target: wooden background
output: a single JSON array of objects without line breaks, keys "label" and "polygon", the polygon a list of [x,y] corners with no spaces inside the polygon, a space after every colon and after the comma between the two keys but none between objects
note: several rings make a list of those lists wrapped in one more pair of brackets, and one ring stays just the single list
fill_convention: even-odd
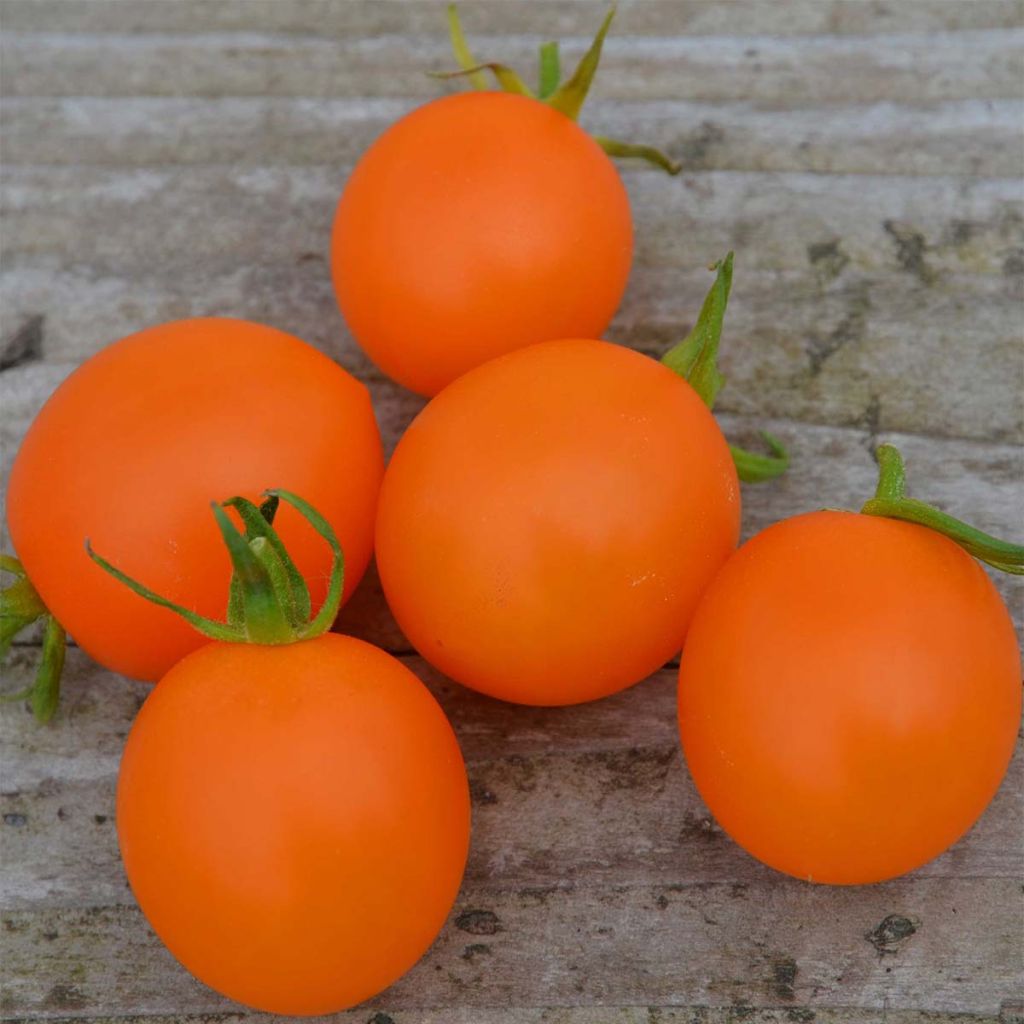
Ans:
[{"label": "wooden background", "polygon": [[[689,327],[711,277],[703,267],[735,246],[736,276],[724,350],[723,426],[739,442],[765,424],[792,446],[795,464],[784,482],[745,491],[745,532],[822,504],[857,507],[874,486],[870,451],[880,438],[895,440],[908,456],[913,491],[998,534],[1022,534],[1024,199],[1022,195],[1022,5],[998,0],[626,1],[622,6],[584,122],[606,133],[658,143],[686,164],[680,177],[624,165],[639,232],[634,277],[610,336],[658,354]],[[725,838],[697,799],[676,745],[672,668],[614,699],[570,710],[521,710],[480,698],[430,673],[397,632],[371,575],[343,615],[343,626],[395,652],[429,680],[459,730],[473,785],[475,832],[464,888],[446,929],[420,965],[375,1002],[337,1018],[353,1024],[629,1024],[1019,1022],[1024,1019],[1021,758],[977,827],[951,851],[912,875],[881,886],[844,889],[807,886],[759,866]],[[69,371],[103,344],[159,320],[223,313],[264,321],[307,338],[371,384],[389,449],[420,403],[379,376],[347,336],[334,303],[325,260],[333,208],[353,160],[390,121],[445,88],[422,72],[450,67],[440,3],[372,0],[2,0],[2,309],[0,396],[4,468],[39,405]],[[2,708],[3,1017],[241,1021],[245,1013],[190,978],[161,947],[137,911],[119,865],[112,815],[120,746],[147,689],[101,671],[72,650],[62,708],[52,725],[38,729],[22,705]],[[463,17],[476,53],[531,68],[536,43],[558,35],[571,59],[581,52],[604,10],[600,2],[471,0]],[[22,646],[3,675],[6,690],[23,686],[35,651]],[[999,580],[1020,624],[1022,588]],[[367,921],[367,941],[388,922]]]}]

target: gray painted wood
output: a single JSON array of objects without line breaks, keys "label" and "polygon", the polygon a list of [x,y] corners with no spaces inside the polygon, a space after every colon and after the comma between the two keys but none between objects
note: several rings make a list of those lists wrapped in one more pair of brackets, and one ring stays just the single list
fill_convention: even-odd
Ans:
[{"label": "gray painted wood", "polygon": [[[999,0],[794,0],[788,3],[624,0],[585,124],[661,144],[686,165],[676,180],[635,165],[622,168],[637,222],[637,255],[629,292],[608,336],[656,355],[689,327],[709,282],[705,264],[734,247],[738,265],[723,357],[722,423],[730,437],[749,444],[763,425],[790,444],[795,466],[782,482],[744,491],[745,536],[788,514],[826,505],[856,508],[873,487],[872,446],[893,439],[907,454],[912,492],[999,534],[1020,535],[1024,484],[1021,302],[1024,297],[1021,63],[1024,4]],[[676,746],[672,666],[613,699],[566,711],[512,708],[473,694],[438,676],[408,649],[370,572],[339,624],[401,656],[429,683],[453,721],[467,758],[474,800],[474,844],[460,901],[439,940],[416,969],[371,1005],[334,1018],[351,1024],[792,1024],[910,1024],[1024,1020],[1022,753],[990,808],[960,844],[916,873],[880,887],[814,888],[776,875],[737,849],[706,814]],[[388,122],[442,89],[422,72],[448,67],[442,4],[426,0],[5,0],[0,6],[0,215],[0,460],[0,483],[27,425],[59,380],[104,343],[151,323],[196,314],[238,315],[271,323],[316,343],[369,383],[388,450],[423,403],[382,379],[349,338],[333,301],[325,257],[333,207],[352,162]],[[121,744],[148,689],[100,670],[73,648],[62,708],[49,728],[36,729],[23,705],[0,706],[0,972],[0,1012],[6,1020],[256,1021],[189,978],[160,947],[136,909],[118,860],[112,806]],[[475,51],[531,68],[536,42],[557,34],[577,56],[604,11],[602,3],[476,0],[463,13]],[[2,672],[5,690],[24,685],[36,653],[29,639]],[[1024,583],[996,580],[1024,631]]]},{"label": "gray painted wood", "polygon": [[[169,0],[135,3],[129,11],[120,0],[7,0],[3,7],[7,30],[142,33],[260,32],[335,37],[426,34],[438,36],[445,0],[415,0],[411,3],[375,0],[289,0],[220,0],[215,5],[201,0]],[[977,0],[964,4],[909,0],[886,4],[865,4],[859,0],[791,0],[783,17],[761,0],[735,0],[727,6],[713,0],[620,0],[616,31],[621,36],[708,35],[871,35],[1016,28],[1024,18],[1019,0]],[[561,37],[590,32],[603,13],[601,0],[578,0],[556,5],[547,0],[475,0],[462,12],[467,28],[476,38],[482,33],[501,35],[520,33]]]}]

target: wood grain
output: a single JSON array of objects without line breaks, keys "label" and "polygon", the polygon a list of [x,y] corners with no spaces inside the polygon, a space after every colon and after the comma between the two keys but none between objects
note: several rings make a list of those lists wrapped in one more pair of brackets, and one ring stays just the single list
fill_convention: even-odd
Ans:
[{"label": "wood grain", "polygon": [[[702,173],[676,181],[643,171],[629,176],[639,242],[631,287],[608,336],[657,354],[688,329],[711,279],[702,267],[731,247],[740,252],[722,362],[731,383],[719,399],[721,410],[846,425],[873,416],[881,429],[1007,441],[1024,439],[1024,414],[1016,356],[1020,340],[1018,309],[1024,281],[1024,208],[1016,182],[1000,179],[961,182],[944,178],[864,178],[852,175]],[[359,375],[372,380],[376,373],[343,328],[326,268],[330,223],[344,174],[332,168],[204,168],[123,171],[48,166],[7,168],[2,203],[5,229],[2,326],[9,335],[31,317],[46,312],[41,355],[45,361],[73,362],[144,324],[191,315],[229,314],[267,321],[319,345]]]},{"label": "wood grain", "polygon": [[[769,885],[779,877],[734,846],[709,816],[693,786],[679,751],[675,719],[675,669],[666,670],[602,704],[563,710],[517,708],[489,700],[443,678],[417,657],[405,657],[406,664],[429,684],[453,723],[468,764],[474,805],[473,848],[466,876],[468,886],[553,886],[569,880],[591,886],[743,882]],[[131,718],[150,688],[111,676],[74,651],[66,678],[64,708],[54,727],[34,731],[26,708],[5,709],[0,716],[0,732],[6,749],[18,755],[4,779],[0,807],[6,827],[0,830],[0,843],[8,868],[0,885],[0,906],[21,909],[97,907],[130,903],[114,836],[114,796],[119,755]],[[1024,852],[1014,842],[1022,827],[1021,786],[1024,764],[1019,752],[995,801],[968,836],[947,853],[917,871],[908,882],[933,878],[1017,878],[1024,868]],[[27,684],[33,658],[23,650],[10,672],[12,683]]]},{"label": "wood grain", "polygon": [[[1016,0],[788,0],[623,0],[584,125],[663,146],[685,164],[679,179],[624,164],[638,234],[630,291],[607,336],[657,355],[689,328],[710,279],[703,266],[734,247],[738,264],[724,347],[720,419],[729,437],[750,445],[764,426],[792,447],[794,467],[782,482],[744,490],[744,534],[821,504],[857,508],[873,488],[872,447],[887,438],[907,454],[911,492],[1000,535],[1019,535],[1024,497],[1024,345],[1024,195],[1020,182],[1024,5]],[[467,759],[474,803],[474,846],[459,902],[438,942],[415,970],[371,1005],[331,1018],[346,1024],[928,1024],[1022,1024],[1024,817],[1021,750],[993,804],[961,843],[916,873],[883,886],[841,889],[808,886],[772,873],[729,842],[698,799],[676,745],[673,667],[607,701],[567,710],[518,709],[476,695],[439,676],[409,650],[370,571],[338,625],[397,654],[425,679],[452,719]],[[450,67],[441,2],[426,0],[4,0],[0,5],[0,271],[0,487],[25,429],[54,386],[100,346],[151,323],[193,315],[240,315],[290,330],[326,351],[369,384],[388,450],[423,403],[381,378],[350,337],[335,307],[326,260],[333,205],[356,158],[393,119],[444,89],[423,72]],[[162,949],[135,907],[117,856],[113,798],[121,746],[148,688],[110,675],[72,648],[63,705],[51,727],[34,728],[24,705],[0,706],[0,1015],[6,1020],[259,1021],[189,978]],[[581,53],[606,8],[602,0],[472,0],[462,15],[475,52],[533,70],[537,42],[559,36],[568,62]],[[36,652],[29,637],[2,672],[5,691],[25,685]],[[1024,581],[996,580],[1024,637]]]},{"label": "wood grain", "polygon": [[[127,5],[121,0],[6,0],[3,8],[6,31],[157,33],[261,32],[325,37],[440,34],[446,0],[415,0],[411,3],[375,0],[290,0],[289,4],[273,0],[160,0]],[[744,36],[762,34],[784,36],[864,34],[883,37],[890,34],[1016,28],[1024,22],[1024,8],[1018,0],[977,0],[964,4],[919,0],[904,0],[889,4],[866,4],[859,0],[790,0],[782,17],[774,5],[760,0],[734,0],[728,5],[712,0],[619,0],[616,36]],[[515,33],[549,36],[591,32],[607,7],[605,0],[574,0],[568,3],[553,3],[548,0],[473,0],[461,11],[468,30],[476,39],[482,31],[499,37]]]},{"label": "wood grain", "polygon": [[[833,891],[791,883],[586,887],[569,884],[548,889],[465,888],[449,923],[426,958],[367,1009],[454,1005],[463,1008],[526,1004],[539,981],[552,1005],[652,1002],[657,1004],[779,1006],[813,999],[818,1005],[953,1010],[966,1004],[993,1015],[1020,988],[1015,901],[1020,887],[1013,881],[944,879]],[[11,911],[4,916],[6,956],[13,979],[4,993],[9,1013],[38,1006],[64,1012],[102,1003],[112,1013],[219,1012],[233,1007],[229,1001],[198,984],[176,965],[133,907],[122,906],[83,910]],[[915,930],[887,955],[869,937],[895,909]],[[996,902],[986,920],[960,911],[983,896]],[[55,995],[54,978],[71,978]]]}]

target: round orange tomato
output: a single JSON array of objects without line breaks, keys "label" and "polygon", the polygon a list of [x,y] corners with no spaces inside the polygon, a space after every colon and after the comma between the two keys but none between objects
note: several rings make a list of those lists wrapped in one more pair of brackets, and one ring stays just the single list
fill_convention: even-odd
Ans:
[{"label": "round orange tomato", "polygon": [[401,439],[384,478],[377,524],[377,563],[389,605],[407,637],[425,658],[459,682],[505,700],[538,705],[570,704],[603,696],[635,683],[662,665],[681,645],[692,609],[704,587],[737,543],[740,508],[738,481],[728,446],[707,407],[686,381],[662,364],[630,350],[601,341],[567,340],[539,344],[502,357],[466,374],[428,404]]},{"label": "round orange tomato", "polygon": [[186,969],[223,994],[260,1010],[282,1014],[319,1014],[340,1011],[382,990],[412,966],[432,943],[457,895],[468,849],[469,803],[466,775],[456,739],[443,713],[426,688],[399,661],[360,640],[328,634],[284,646],[211,643],[182,660],[157,684],[132,727],[122,760],[117,797],[117,827],[125,868],[135,896],[157,934]]},{"label": "round orange tomato", "polygon": [[[110,345],[79,367],[51,396],[28,431],[11,471],[6,507],[12,540],[26,573],[50,611],[92,657],[115,672],[152,681],[205,641],[182,619],[128,591],[90,561],[83,546],[87,538],[129,574],[178,603],[209,617],[223,616],[231,569],[208,504],[236,493],[255,498],[267,487],[285,487],[307,496],[333,525],[345,551],[345,594],[356,587],[371,554],[376,499],[383,468],[381,444],[367,389],[333,362],[301,340],[269,327],[232,319],[197,319],[156,326]],[[309,580],[314,606],[323,600],[332,556],[292,508],[282,508],[277,526],[303,575]]]},{"label": "round orange tomato", "polygon": [[679,682],[679,720],[683,748],[697,788],[722,827],[745,849],[775,869],[816,882],[859,885],[906,873],[940,854],[970,828],[996,792],[1014,748],[1021,712],[1020,662],[1014,630],[1006,608],[983,568],[952,540],[923,526],[869,515],[824,510],[774,524],[744,545],[715,578],[698,607],[684,649]]},{"label": "round orange tomato", "polygon": [[599,337],[617,309],[626,284],[632,253],[632,225],[627,195],[618,173],[599,145],[568,117],[543,102],[497,91],[453,95],[423,105],[389,128],[358,161],[337,208],[332,241],[332,271],[340,308],[357,341],[384,372],[413,391],[431,396],[466,371],[498,355],[535,342],[568,337]]}]

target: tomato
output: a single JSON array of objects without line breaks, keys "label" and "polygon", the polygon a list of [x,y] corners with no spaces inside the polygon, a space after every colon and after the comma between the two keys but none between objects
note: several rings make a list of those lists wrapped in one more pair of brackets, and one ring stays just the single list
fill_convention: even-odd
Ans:
[{"label": "tomato", "polygon": [[117,828],[126,871],[134,893],[155,932],[190,973],[229,997],[262,1010],[282,1014],[318,1014],[342,1010],[384,989],[417,961],[438,933],[456,897],[467,854],[469,819],[468,787],[459,748],[444,715],[426,688],[398,660],[355,638],[329,635],[281,647],[213,642],[183,659],[161,680],[145,703],[126,742],[117,794]]},{"label": "tomato", "polygon": [[597,340],[560,340],[524,348],[468,372],[429,403],[401,438],[384,478],[378,514],[376,552],[383,589],[398,623],[422,656],[459,682],[504,700],[543,705],[571,704],[606,695],[641,680],[678,650],[700,593],[737,544],[740,513],[739,485],[729,448],[706,405],[683,377],[649,357]]},{"label": "tomato", "polygon": [[821,511],[780,522],[753,538],[725,565],[703,597],[687,637],[679,677],[679,723],[685,755],[698,790],[723,828],[751,854],[778,870],[816,882],[855,884],[879,881],[908,872],[940,854],[970,828],[996,792],[1014,747],[1021,713],[1020,660],[1010,616],[984,569],[952,539],[917,523],[848,512]]},{"label": "tomato", "polygon": [[351,173],[337,209],[331,245],[333,278],[341,311],[358,343],[386,374],[416,392],[431,396],[465,371],[498,355],[535,342],[563,338],[600,336],[618,307],[626,285],[632,254],[632,228],[628,197],[616,169],[597,143],[566,115],[535,99],[497,91],[453,95],[423,105],[393,125],[373,144]]},{"label": "tomato", "polygon": [[[126,873],[139,904],[154,930],[186,968],[220,992],[266,1012],[314,1014],[340,1011],[389,985],[421,956],[442,925],[458,891],[468,848],[469,802],[465,770],[453,732],[431,694],[399,661],[362,641],[326,633],[341,603],[345,559],[337,534],[321,513],[292,492],[274,488],[260,507],[240,495],[212,508],[232,569],[225,622],[207,618],[158,594],[89,547],[89,556],[117,585],[176,614],[212,642],[189,654],[164,676],[143,706],[126,741],[117,790],[117,827]],[[307,584],[273,523],[280,501],[330,547],[327,595],[314,613]],[[244,535],[224,507],[228,505],[242,522]]]},{"label": "tomato", "polygon": [[[121,567],[172,599],[208,616],[223,613],[230,568],[207,506],[227,494],[256,495],[265,486],[287,486],[309,497],[336,528],[347,557],[346,594],[355,587],[370,557],[377,492],[383,468],[380,439],[366,388],[319,352],[294,337],[268,327],[232,319],[197,319],[156,326],[114,343],[84,363],[53,394],[30,427],[11,470],[7,511],[12,541],[33,585],[50,611],[92,657],[115,672],[153,681],[203,641],[182,620],[122,587],[89,561],[83,546],[87,537]],[[284,508],[278,525],[303,574],[310,580],[314,603],[323,600],[329,560],[314,534],[290,508]]]}]

